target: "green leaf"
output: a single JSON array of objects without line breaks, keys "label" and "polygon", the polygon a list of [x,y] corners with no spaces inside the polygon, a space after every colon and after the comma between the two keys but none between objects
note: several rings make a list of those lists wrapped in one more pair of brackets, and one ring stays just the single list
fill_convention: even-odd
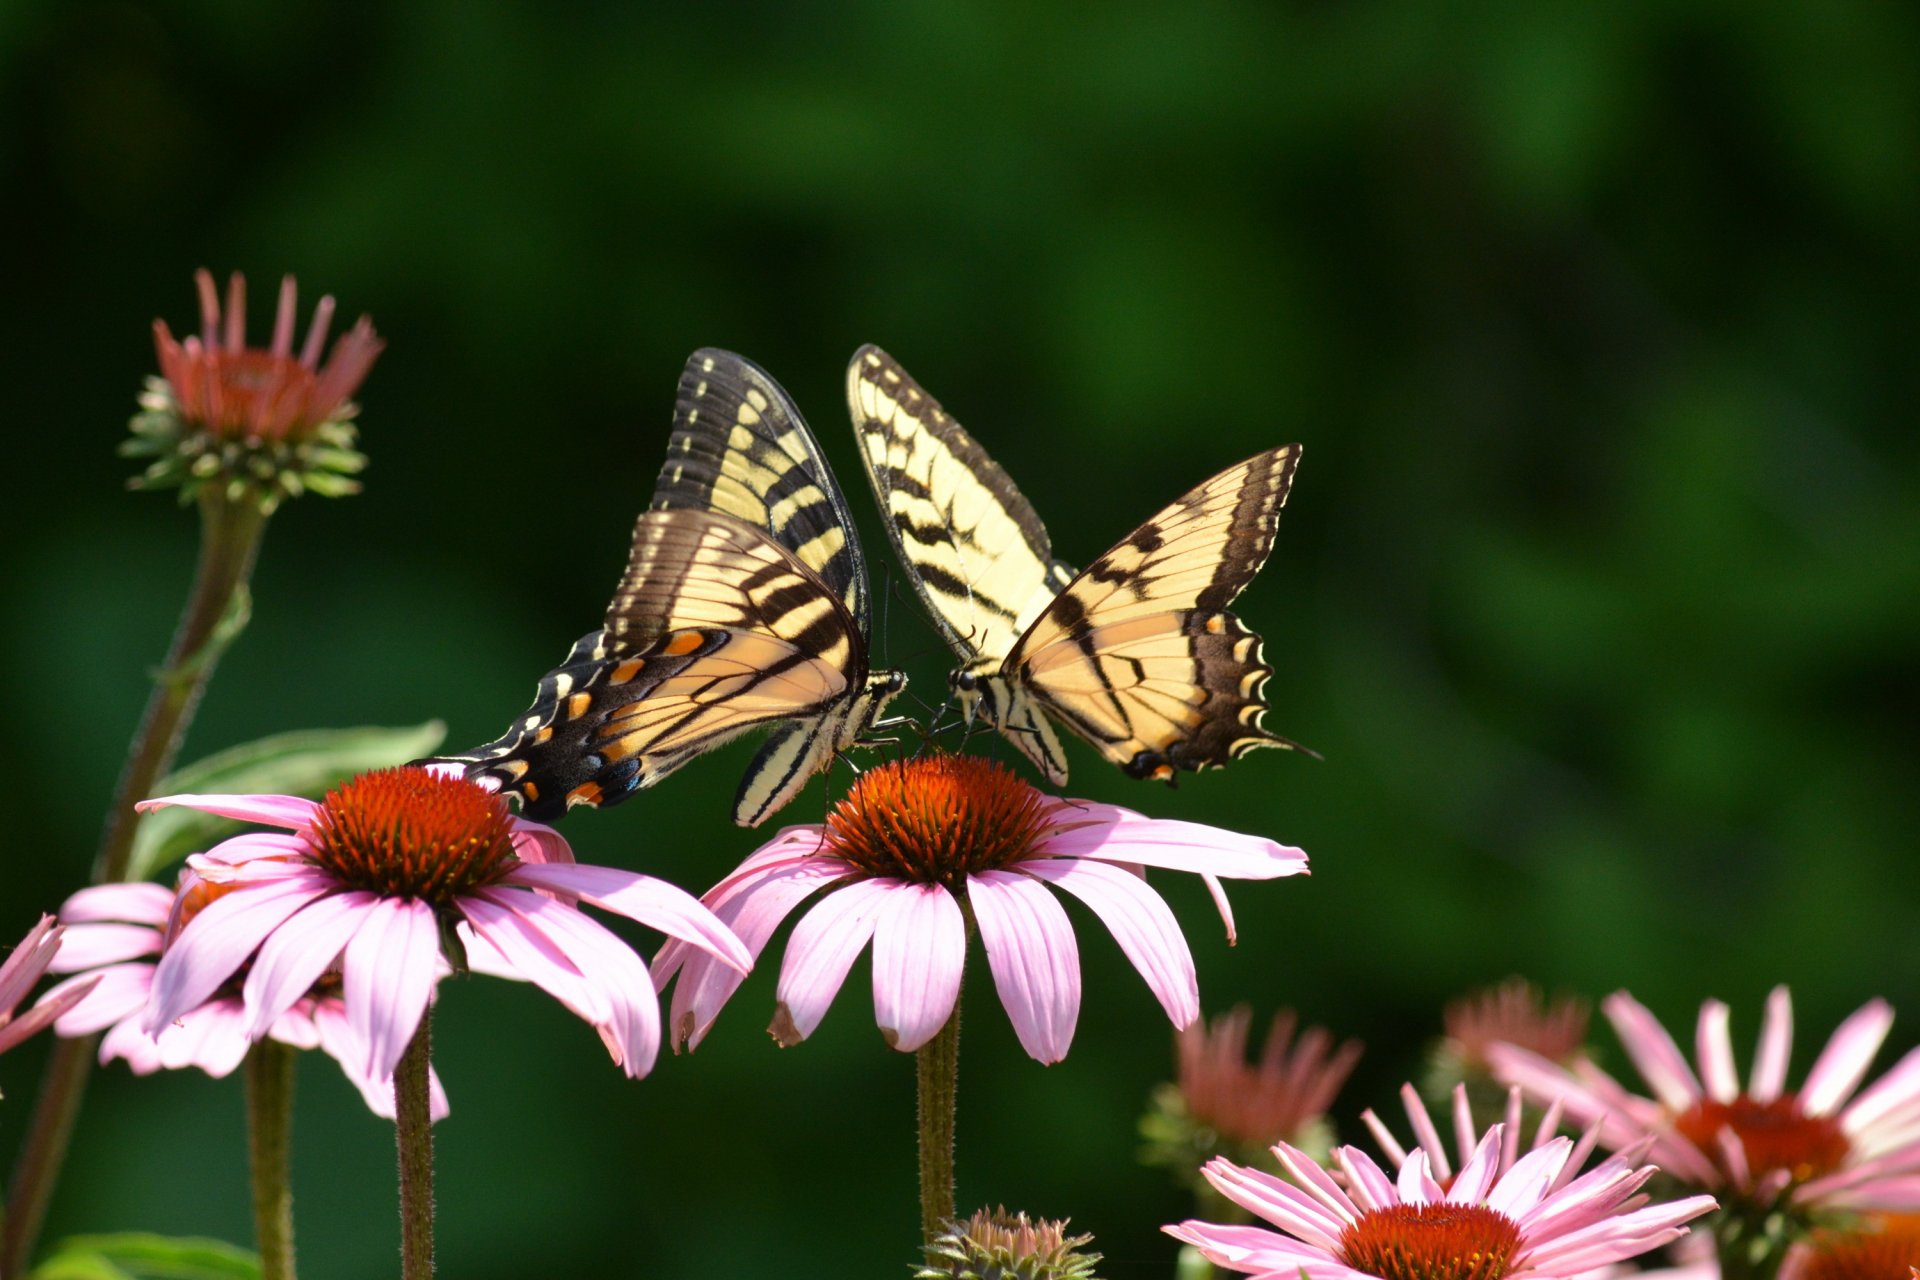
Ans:
[{"label": "green leaf", "polygon": [[[344,779],[364,770],[398,765],[431,753],[445,737],[445,724],[435,719],[416,726],[307,730],[274,735],[230,748],[181,768],[156,784],[155,794],[290,794],[317,798]],[[167,808],[145,814],[137,830],[127,878],[146,879],[191,852],[199,851],[243,825],[186,808]]]},{"label": "green leaf", "polygon": [[257,1254],[219,1240],[187,1237],[176,1238],[144,1233],[121,1233],[73,1237],[60,1241],[50,1256],[30,1273],[31,1280],[258,1280],[260,1269]]}]

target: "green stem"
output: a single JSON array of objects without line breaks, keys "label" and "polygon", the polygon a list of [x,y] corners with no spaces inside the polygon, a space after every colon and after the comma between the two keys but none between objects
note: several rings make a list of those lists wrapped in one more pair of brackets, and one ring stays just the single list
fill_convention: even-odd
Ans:
[{"label": "green stem", "polygon": [[430,1280],[434,1272],[433,1247],[433,1190],[432,1143],[428,1069],[430,1058],[430,1010],[423,1014],[419,1027],[400,1060],[395,1075],[400,1210],[402,1227],[402,1280]]},{"label": "green stem", "polygon": [[922,1230],[925,1243],[932,1243],[955,1218],[955,1118],[957,1106],[957,1067],[961,1009],[957,995],[952,1014],[937,1035],[917,1051],[918,1155]]},{"label": "green stem", "polygon": [[[201,543],[194,584],[120,775],[94,866],[93,883],[117,882],[126,876],[138,817],[133,808],[169,769],[216,661],[242,620],[246,586],[266,522],[250,496],[233,503],[211,484],[201,491]],[[0,1276],[20,1275],[35,1246],[62,1167],[94,1057],[97,1036],[58,1042],[52,1051],[10,1182],[9,1210],[0,1237]]]},{"label": "green stem", "polygon": [[1775,1280],[1783,1263],[1787,1246],[1806,1232],[1808,1224],[1791,1220],[1786,1214],[1757,1205],[1734,1204],[1722,1208],[1712,1220],[1721,1280]]},{"label": "green stem", "polygon": [[295,1280],[290,1162],[295,1055],[291,1047],[269,1038],[257,1042],[248,1053],[245,1066],[250,1158],[256,1243],[261,1259],[260,1280]]}]

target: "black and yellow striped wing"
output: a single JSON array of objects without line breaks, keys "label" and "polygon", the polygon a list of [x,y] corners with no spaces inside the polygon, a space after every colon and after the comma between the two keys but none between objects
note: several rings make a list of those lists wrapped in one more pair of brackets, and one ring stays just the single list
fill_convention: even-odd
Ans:
[{"label": "black and yellow striped wing", "polygon": [[722,512],[764,529],[808,567],[840,600],[862,634],[870,627],[866,568],[847,504],[813,436],[790,397],[770,375],[742,355],[706,347],[689,357],[679,382],[672,435],[654,491],[652,509],[704,509]]},{"label": "black and yellow striped wing", "polygon": [[1260,638],[1227,609],[1269,555],[1300,452],[1298,444],[1265,451],[1210,478],[1149,519],[1078,575],[1018,640],[1001,667],[1016,696],[1025,693],[1132,776],[1172,781],[1176,771],[1218,767],[1258,747],[1300,748],[1264,728],[1264,687],[1273,670],[1263,661]]},{"label": "black and yellow striped wing", "polygon": [[819,766],[865,727],[879,707],[869,690],[865,638],[840,597],[798,556],[755,525],[720,511],[669,509],[645,512],[636,523],[629,562],[601,630],[579,641],[566,664],[543,678],[535,704],[511,733],[474,753],[470,774],[492,778],[536,820],[558,817],[574,804],[609,805],[663,778],[686,761],[756,726],[788,720],[750,772],[736,801],[736,820],[751,826],[791,798]]},{"label": "black and yellow striped wing", "polygon": [[868,474],[887,520],[890,537],[932,619],[952,649],[965,660],[1005,658],[1017,640],[1073,577],[1073,570],[1054,558],[1044,524],[1004,470],[887,353],[869,344],[856,352],[846,376],[850,411]]}]

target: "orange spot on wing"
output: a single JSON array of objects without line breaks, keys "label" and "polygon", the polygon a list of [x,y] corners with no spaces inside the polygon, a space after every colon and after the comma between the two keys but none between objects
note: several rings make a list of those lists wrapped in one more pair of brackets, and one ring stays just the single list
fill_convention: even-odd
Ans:
[{"label": "orange spot on wing", "polygon": [[630,659],[617,665],[608,677],[610,684],[624,684],[629,682],[641,671],[645,664],[642,659]]},{"label": "orange spot on wing", "polygon": [[567,703],[567,714],[570,719],[576,719],[586,713],[590,706],[592,700],[590,694],[582,692],[570,696]]},{"label": "orange spot on wing", "polygon": [[699,631],[685,631],[673,634],[659,651],[669,656],[683,656],[698,650],[704,641],[704,636]]},{"label": "orange spot on wing", "polygon": [[567,805],[582,804],[590,806],[597,806],[602,798],[602,790],[598,782],[588,781],[573,788],[567,795]]}]

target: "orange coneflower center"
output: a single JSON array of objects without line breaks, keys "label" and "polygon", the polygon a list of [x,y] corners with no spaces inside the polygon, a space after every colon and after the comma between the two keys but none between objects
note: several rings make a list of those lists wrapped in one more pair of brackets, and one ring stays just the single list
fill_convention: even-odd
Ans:
[{"label": "orange coneflower center", "polygon": [[312,858],[348,885],[386,896],[416,897],[441,906],[460,894],[496,882],[515,865],[509,814],[498,797],[463,779],[438,776],[422,768],[407,767],[361,774],[328,794],[308,835]]},{"label": "orange coneflower center", "polygon": [[1443,1203],[1403,1204],[1365,1213],[1342,1232],[1339,1248],[1344,1261],[1353,1269],[1389,1280],[1500,1280],[1522,1242],[1516,1222],[1485,1206]]},{"label": "orange coneflower center", "polygon": [[1727,1129],[1741,1142],[1750,1174],[1755,1178],[1784,1169],[1794,1181],[1804,1181],[1836,1169],[1848,1156],[1851,1146],[1835,1117],[1805,1114],[1794,1095],[1787,1094],[1762,1103],[1743,1094],[1727,1103],[1703,1099],[1675,1118],[1675,1128],[1703,1152],[1718,1159],[1721,1148],[1719,1131]]},{"label": "orange coneflower center", "polygon": [[1878,1231],[1816,1233],[1810,1241],[1803,1264],[1796,1272],[1796,1280],[1910,1280],[1911,1268],[1920,1265],[1920,1227],[1903,1220]]},{"label": "orange coneflower center", "polygon": [[827,817],[825,839],[829,851],[871,874],[961,887],[967,874],[1002,868],[1030,856],[1050,825],[1051,805],[1044,795],[1000,765],[980,757],[935,755],[887,763],[867,771]]},{"label": "orange coneflower center", "polygon": [[190,872],[183,872],[181,876],[182,887],[178,889],[163,933],[163,948],[170,945],[191,920],[214,901],[239,887],[238,882],[217,883],[201,879]]}]

